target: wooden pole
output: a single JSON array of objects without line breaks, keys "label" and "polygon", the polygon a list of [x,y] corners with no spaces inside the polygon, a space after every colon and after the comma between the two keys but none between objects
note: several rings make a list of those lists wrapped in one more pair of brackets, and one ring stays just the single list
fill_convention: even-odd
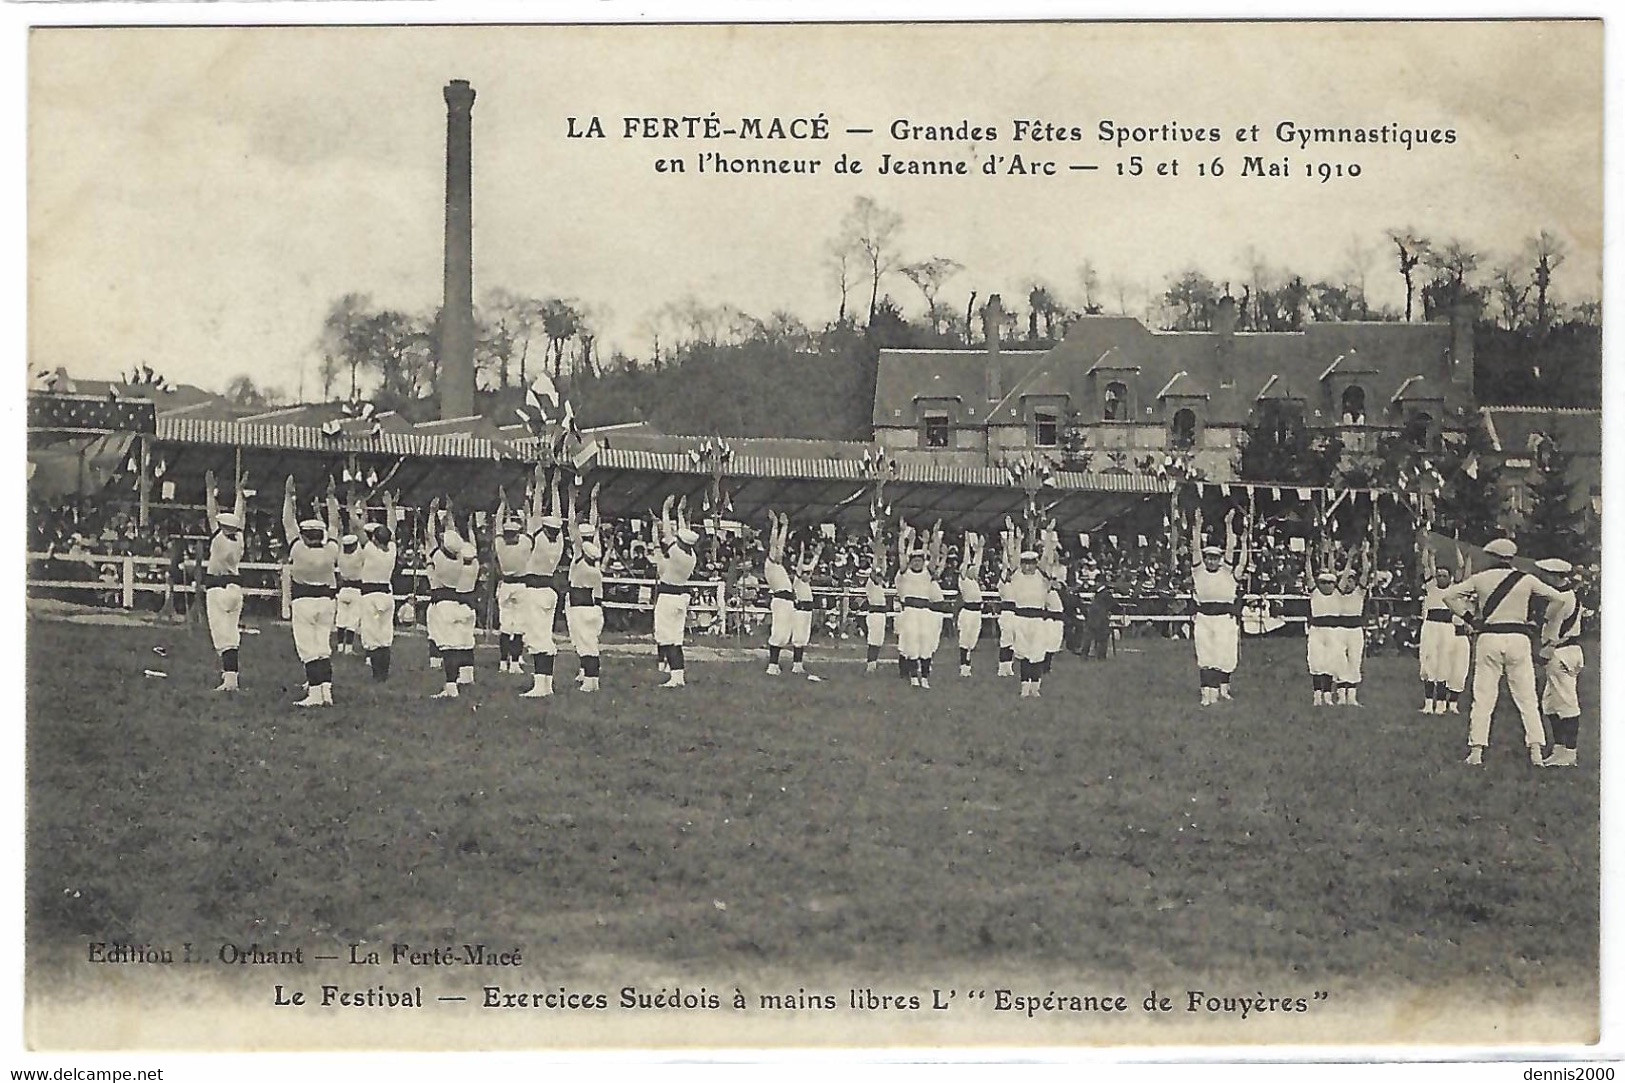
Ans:
[{"label": "wooden pole", "polygon": [[152,481],[151,438],[144,435],[137,438],[140,440],[138,525],[144,530],[150,526],[150,508]]}]

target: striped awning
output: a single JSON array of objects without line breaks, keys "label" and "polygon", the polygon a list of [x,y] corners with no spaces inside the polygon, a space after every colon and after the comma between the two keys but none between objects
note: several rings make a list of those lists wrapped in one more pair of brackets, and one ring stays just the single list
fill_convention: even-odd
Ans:
[{"label": "striped awning", "polygon": [[332,454],[365,453],[396,456],[471,460],[495,460],[529,457],[512,445],[489,438],[455,434],[430,434],[384,431],[372,436],[365,422],[349,422],[339,434],[329,437],[319,427],[283,425],[168,416],[157,418],[155,436],[160,443],[230,446],[256,450],[270,450]]},{"label": "striped awning", "polygon": [[[862,461],[735,457],[720,468],[721,484],[729,504],[726,517],[752,522],[764,520],[769,510],[787,512],[799,520],[857,526],[869,521],[877,478]],[[892,514],[923,525],[938,520],[951,529],[995,529],[1007,515],[1019,519],[1027,508],[1029,492],[1004,469],[900,463],[895,473],[888,472],[882,497]],[[711,465],[684,454],[598,447],[583,455],[588,481],[600,485],[600,508],[608,516],[636,518],[652,516],[668,494],[687,495],[691,518],[716,513],[704,505],[716,473]],[[1117,517],[1144,500],[1172,492],[1172,481],[1138,475],[1093,473],[1058,473],[1032,494],[1034,505],[1063,532],[1092,530]]]}]

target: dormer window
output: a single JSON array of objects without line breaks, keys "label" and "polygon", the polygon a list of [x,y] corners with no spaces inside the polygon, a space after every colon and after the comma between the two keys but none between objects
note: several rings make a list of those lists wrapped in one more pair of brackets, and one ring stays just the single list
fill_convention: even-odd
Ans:
[{"label": "dormer window", "polygon": [[927,448],[948,448],[950,428],[948,413],[944,410],[926,410],[922,416],[922,445]]},{"label": "dormer window", "polygon": [[1343,392],[1341,399],[1341,410],[1340,419],[1342,425],[1366,425],[1366,397],[1363,388],[1356,384],[1351,384]]},{"label": "dormer window", "polygon": [[1103,421],[1125,421],[1132,420],[1132,413],[1128,387],[1123,381],[1110,381],[1105,388],[1103,398]]},{"label": "dormer window", "polygon": [[1058,447],[1060,440],[1060,419],[1058,411],[1051,409],[1039,409],[1034,412],[1034,444],[1039,447]]},{"label": "dormer window", "polygon": [[1189,449],[1195,445],[1197,429],[1197,418],[1194,410],[1188,407],[1182,407],[1174,413],[1170,426],[1170,438],[1171,446],[1176,449]]}]

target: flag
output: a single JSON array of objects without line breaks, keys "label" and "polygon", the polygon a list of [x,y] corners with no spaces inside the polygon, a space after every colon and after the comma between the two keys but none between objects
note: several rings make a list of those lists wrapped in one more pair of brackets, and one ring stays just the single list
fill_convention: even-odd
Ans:
[{"label": "flag", "polygon": [[546,414],[559,409],[561,400],[557,387],[545,372],[538,375],[527,390],[526,403],[537,413]]},{"label": "flag", "polygon": [[1312,499],[1312,491],[1307,488],[1297,488],[1297,496],[1299,499],[1307,501]]}]

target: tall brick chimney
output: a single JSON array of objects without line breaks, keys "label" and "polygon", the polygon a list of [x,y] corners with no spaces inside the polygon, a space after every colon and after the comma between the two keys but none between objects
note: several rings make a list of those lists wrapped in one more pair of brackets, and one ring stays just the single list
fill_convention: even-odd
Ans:
[{"label": "tall brick chimney", "polygon": [[1005,314],[999,294],[991,294],[982,312],[982,319],[987,352],[985,364],[986,396],[989,403],[998,402],[1002,397],[1001,376],[1000,337]]},{"label": "tall brick chimney", "polygon": [[443,89],[447,110],[444,278],[444,295],[441,328],[439,387],[442,419],[465,417],[474,414],[474,336],[472,258],[471,115],[475,94],[467,80],[453,80]]}]

